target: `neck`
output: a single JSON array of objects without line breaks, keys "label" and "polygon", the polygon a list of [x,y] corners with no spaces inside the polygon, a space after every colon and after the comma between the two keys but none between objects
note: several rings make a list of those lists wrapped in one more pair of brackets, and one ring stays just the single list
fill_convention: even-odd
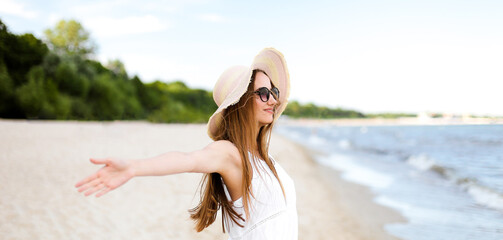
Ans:
[{"label": "neck", "polygon": [[264,125],[258,122],[257,121],[256,129],[256,133],[257,137],[260,130],[260,127],[261,129]]},{"label": "neck", "polygon": [[259,156],[259,136],[261,129],[261,128],[262,127],[258,126],[255,131],[254,134],[255,143],[252,149],[251,150],[253,155],[258,156]]}]

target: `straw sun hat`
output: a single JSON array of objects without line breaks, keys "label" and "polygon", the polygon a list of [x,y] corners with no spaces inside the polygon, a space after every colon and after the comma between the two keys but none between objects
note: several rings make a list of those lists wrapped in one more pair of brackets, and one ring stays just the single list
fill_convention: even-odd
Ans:
[{"label": "straw sun hat", "polygon": [[223,113],[225,109],[237,103],[247,90],[249,83],[250,85],[253,70],[261,70],[265,72],[270,79],[273,85],[279,89],[280,93],[280,101],[281,105],[277,107],[274,118],[275,120],[279,117],[286,107],[290,89],[290,83],[288,69],[283,55],[277,50],[273,48],[265,48],[255,57],[253,62],[250,67],[244,66],[233,66],[224,71],[217,81],[213,91],[213,98],[218,107],[214,114],[210,118],[208,124],[208,134],[210,138],[214,139],[217,130],[222,121]]}]

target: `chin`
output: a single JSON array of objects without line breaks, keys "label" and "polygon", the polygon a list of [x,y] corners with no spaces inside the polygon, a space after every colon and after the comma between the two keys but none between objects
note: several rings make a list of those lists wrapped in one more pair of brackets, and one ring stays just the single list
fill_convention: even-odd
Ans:
[{"label": "chin", "polygon": [[257,119],[258,122],[261,127],[273,123],[274,119],[274,115],[270,114],[266,114],[268,115],[260,115]]},{"label": "chin", "polygon": [[271,119],[269,120],[260,122],[261,127],[262,126],[265,126],[271,124],[273,121],[273,119]]}]

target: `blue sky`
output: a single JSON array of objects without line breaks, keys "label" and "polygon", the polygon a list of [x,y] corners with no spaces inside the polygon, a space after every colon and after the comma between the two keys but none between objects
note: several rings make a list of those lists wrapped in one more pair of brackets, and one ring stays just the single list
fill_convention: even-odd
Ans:
[{"label": "blue sky", "polygon": [[124,62],[130,75],[138,75],[145,83],[158,79],[165,81],[182,80],[190,86],[211,90],[220,73],[231,65],[249,65],[256,54],[264,47],[275,47],[285,55],[291,74],[291,100],[352,109],[367,112],[442,112],[462,114],[467,113],[482,115],[503,115],[502,97],[503,75],[503,1],[450,1],[446,0],[428,1],[377,1],[367,0],[345,1],[213,1],[209,0],[167,1],[96,0],[86,1],[70,1],[0,0],[0,17],[13,33],[31,32],[42,39],[42,30],[53,27],[60,19],[76,19],[88,30],[99,47],[96,58],[104,63],[112,59],[119,59]]}]

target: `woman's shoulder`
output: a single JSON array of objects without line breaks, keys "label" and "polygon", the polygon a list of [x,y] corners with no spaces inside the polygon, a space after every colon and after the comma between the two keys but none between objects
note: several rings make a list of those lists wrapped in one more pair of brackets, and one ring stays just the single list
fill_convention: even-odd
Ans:
[{"label": "woman's shoulder", "polygon": [[209,144],[208,147],[213,148],[220,150],[229,151],[238,151],[237,147],[230,141],[226,140],[218,140]]},{"label": "woman's shoulder", "polygon": [[234,161],[236,161],[240,162],[241,158],[241,157],[240,153],[237,147],[231,142],[227,140],[220,140],[210,143],[207,147],[221,154],[225,155]]}]

